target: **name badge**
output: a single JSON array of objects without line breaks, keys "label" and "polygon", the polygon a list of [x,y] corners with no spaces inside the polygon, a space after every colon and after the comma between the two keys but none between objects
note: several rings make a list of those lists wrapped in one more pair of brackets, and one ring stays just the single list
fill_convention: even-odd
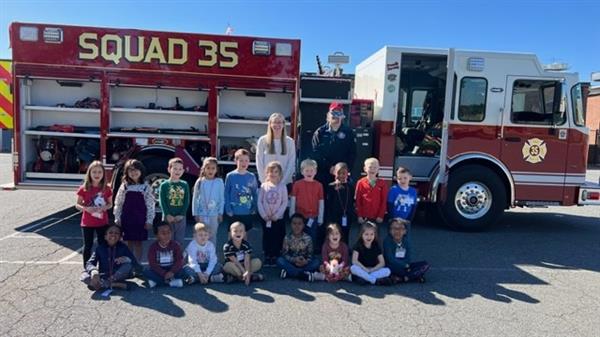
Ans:
[{"label": "name badge", "polygon": [[307,222],[307,227],[311,228],[313,224],[314,220],[313,218],[309,218]]},{"label": "name badge", "polygon": [[244,261],[245,257],[245,253],[243,251],[239,251],[237,252],[236,253],[236,259],[241,262],[242,261]]},{"label": "name badge", "polygon": [[272,226],[272,221],[267,221],[266,224],[266,228],[271,228]]},{"label": "name badge", "polygon": [[346,227],[347,225],[347,218],[348,217],[344,216],[342,218],[342,224],[341,222],[342,227]]},{"label": "name badge", "polygon": [[398,258],[405,258],[406,253],[406,249],[404,248],[397,248],[395,253],[395,257]]},{"label": "name badge", "polygon": [[168,253],[160,253],[159,256],[159,264],[171,264],[173,260],[172,253],[170,252],[166,252]]}]

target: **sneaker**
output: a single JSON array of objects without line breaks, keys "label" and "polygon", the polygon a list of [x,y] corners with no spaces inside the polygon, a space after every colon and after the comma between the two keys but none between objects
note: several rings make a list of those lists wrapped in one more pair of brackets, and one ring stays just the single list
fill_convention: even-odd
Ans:
[{"label": "sneaker", "polygon": [[143,276],[143,266],[139,264],[138,264],[134,266],[132,273],[134,278],[142,278]]},{"label": "sneaker", "polygon": [[224,277],[224,282],[230,284],[228,283],[232,283],[235,282],[236,278],[233,275],[229,274],[225,274]]},{"label": "sneaker", "polygon": [[156,282],[152,280],[149,280],[147,281],[148,285],[149,288],[153,288],[156,287],[157,283]]},{"label": "sneaker", "polygon": [[349,274],[345,279],[346,281],[350,282],[354,281],[353,280],[352,274]]},{"label": "sneaker", "polygon": [[179,288],[183,287],[183,280],[179,279],[172,279],[169,283],[169,285],[170,287]]},{"label": "sneaker", "polygon": [[285,269],[281,269],[280,276],[281,279],[285,279],[287,276],[287,271]]},{"label": "sneaker", "polygon": [[211,275],[210,278],[210,282],[213,283],[223,283],[224,281],[224,277],[222,273],[218,273],[220,274]]},{"label": "sneaker", "polygon": [[302,274],[300,276],[301,280],[302,280],[309,282],[313,282],[314,281],[312,273],[306,271]]},{"label": "sneaker", "polygon": [[320,272],[313,272],[312,275],[313,281],[325,281],[325,274],[324,274]]},{"label": "sneaker", "polygon": [[185,284],[190,285],[194,283],[194,278],[191,276],[187,276],[184,280]]},{"label": "sneaker", "polygon": [[264,275],[263,275],[259,273],[253,273],[251,276],[251,281],[253,282],[260,281],[264,281],[265,278]]},{"label": "sneaker", "polygon": [[393,284],[393,282],[392,278],[388,277],[384,277],[384,278],[377,279],[376,282],[377,285],[389,286]]}]

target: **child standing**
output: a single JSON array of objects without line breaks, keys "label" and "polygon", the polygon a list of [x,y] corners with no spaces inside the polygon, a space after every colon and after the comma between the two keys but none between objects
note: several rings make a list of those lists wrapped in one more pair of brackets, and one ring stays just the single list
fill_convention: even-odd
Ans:
[{"label": "child standing", "polygon": [[210,235],[209,230],[205,224],[201,223],[197,223],[194,228],[194,239],[188,245],[186,249],[188,263],[184,268],[186,275],[186,280],[190,283],[198,282],[202,284],[206,284],[210,282],[223,282],[223,275],[221,272],[222,267],[218,262],[215,245],[209,239]]},{"label": "child standing", "polygon": [[363,224],[368,221],[376,223],[378,227],[382,227],[383,221],[386,211],[386,205],[388,190],[387,184],[382,179],[378,179],[379,165],[379,161],[375,158],[367,158],[364,163],[364,171],[367,175],[358,181],[355,194],[356,202],[356,211],[359,223]]},{"label": "child standing", "polygon": [[[184,263],[181,246],[175,241],[171,239],[171,226],[164,222],[155,227],[155,233],[157,240],[149,247],[148,256],[149,269],[144,270],[144,275],[148,282],[149,287],[152,288],[158,285],[168,285],[171,287],[183,287],[183,279],[185,275],[183,268]],[[186,280],[191,283],[190,279]]]},{"label": "child standing", "polygon": [[94,241],[94,232],[99,245],[106,244],[105,237],[105,233],[108,226],[108,217],[107,210],[112,207],[112,190],[107,186],[104,167],[100,161],[93,161],[89,166],[85,176],[83,185],[79,187],[77,193],[76,209],[82,211],[81,223],[82,233],[84,243],[83,252],[83,264],[85,269],[86,264],[90,257]]},{"label": "child standing", "polygon": [[152,225],[155,214],[155,201],[151,187],[145,181],[145,169],[143,165],[140,161],[133,159],[127,161],[124,167],[124,172],[121,184],[115,198],[114,213],[115,223],[123,228],[124,238],[130,250],[132,250],[137,260],[141,260],[142,254],[142,241],[148,240],[148,230],[152,228]]},{"label": "child standing", "polygon": [[257,196],[258,190],[258,184],[255,175],[247,171],[250,161],[249,152],[245,149],[238,149],[235,154],[236,169],[228,173],[225,180],[225,211],[231,220],[231,223],[238,221],[244,223],[248,231],[252,229],[256,211]]},{"label": "child standing", "polygon": [[262,220],[263,236],[263,247],[266,266],[274,266],[277,257],[281,251],[283,239],[285,235],[285,224],[283,218],[288,201],[287,189],[284,183],[281,182],[282,176],[282,170],[281,165],[277,162],[272,162],[267,165],[265,182],[263,182],[259,191],[258,202],[258,210]]},{"label": "child standing", "polygon": [[311,238],[314,244],[317,245],[321,242],[319,233],[319,229],[323,223],[324,207],[324,200],[323,185],[314,179],[317,172],[317,162],[311,159],[306,159],[301,162],[301,172],[304,178],[295,182],[293,185],[290,204],[290,215],[297,213],[303,215],[306,219],[305,231]]},{"label": "child standing", "polygon": [[339,225],[335,223],[331,223],[327,227],[325,242],[322,247],[322,255],[323,262],[320,268],[320,273],[315,273],[315,279],[321,280],[325,280],[328,282],[336,282],[340,280],[347,280],[351,281],[350,264],[348,247],[342,240],[342,236]]},{"label": "child standing", "polygon": [[102,244],[97,247],[86,265],[86,271],[82,274],[81,281],[88,285],[89,290],[95,290],[111,288],[127,289],[127,285],[123,281],[132,277],[133,266],[138,264],[136,259],[126,245],[121,242],[121,227],[114,225],[108,228],[105,235],[106,244]]},{"label": "child standing", "polygon": [[175,240],[184,248],[184,239],[186,224],[186,216],[190,201],[190,193],[188,183],[181,179],[185,170],[183,160],[180,158],[176,157],[169,160],[168,165],[168,171],[170,175],[169,179],[160,184],[159,193],[160,206],[162,211],[162,220],[167,222],[171,226],[171,230],[174,235]]},{"label": "child standing", "polygon": [[313,281],[313,273],[319,266],[319,259],[313,256],[313,245],[311,237],[304,232],[304,218],[301,214],[297,213],[291,216],[291,233],[286,235],[283,242],[282,255],[277,260],[277,264],[281,269],[280,277],[284,280],[287,276],[311,282]]},{"label": "child standing", "polygon": [[326,219],[327,223],[341,224],[342,241],[349,242],[349,235],[350,229],[356,218],[354,203],[354,194],[355,190],[353,185],[348,180],[349,170],[346,163],[340,162],[335,165],[334,169],[335,181],[331,183],[327,186],[326,199]]},{"label": "child standing", "polygon": [[386,265],[391,271],[394,282],[406,282],[416,280],[420,282],[425,282],[424,275],[429,268],[429,264],[425,261],[415,262],[411,262],[412,254],[410,240],[407,235],[407,220],[396,218],[391,221],[390,226],[390,232],[384,241],[384,257]]},{"label": "child standing", "polygon": [[210,236],[209,240],[215,245],[219,224],[223,221],[224,201],[224,184],[222,178],[216,178],[218,160],[213,157],[208,157],[204,159],[199,176],[194,186],[192,202],[192,213],[195,218],[196,222],[202,222],[207,225]]},{"label": "child standing", "polygon": [[258,272],[262,265],[260,259],[256,258],[252,258],[252,249],[250,245],[244,238],[246,234],[244,223],[238,222],[233,222],[230,227],[230,239],[223,247],[225,262],[223,268],[225,275],[225,281],[228,283],[238,280],[245,282],[246,285],[249,285],[251,281],[260,281],[264,280],[264,276]]},{"label": "child standing", "polygon": [[387,197],[388,211],[391,219],[398,218],[407,220],[406,226],[410,226],[410,222],[413,220],[418,200],[417,199],[417,190],[409,185],[412,176],[409,170],[403,167],[399,167],[396,172],[397,185],[394,185],[390,190]]},{"label": "child standing", "polygon": [[389,277],[391,272],[390,269],[385,267],[385,263],[379,243],[377,239],[377,229],[376,225],[370,222],[366,222],[361,227],[359,238],[353,248],[352,259],[351,273],[356,276],[356,281],[363,284],[367,283],[389,285],[393,282]]}]

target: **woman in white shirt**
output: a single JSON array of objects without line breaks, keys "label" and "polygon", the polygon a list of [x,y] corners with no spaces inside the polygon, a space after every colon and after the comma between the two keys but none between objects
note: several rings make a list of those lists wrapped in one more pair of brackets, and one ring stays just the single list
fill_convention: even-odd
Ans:
[{"label": "woman in white shirt", "polygon": [[257,144],[256,163],[260,181],[264,182],[266,178],[266,174],[265,170],[268,164],[273,161],[277,161],[281,164],[283,171],[282,182],[286,184],[292,183],[293,175],[295,171],[296,151],[294,141],[292,138],[286,135],[285,120],[284,116],[280,113],[274,113],[269,117],[267,133],[259,138]]}]

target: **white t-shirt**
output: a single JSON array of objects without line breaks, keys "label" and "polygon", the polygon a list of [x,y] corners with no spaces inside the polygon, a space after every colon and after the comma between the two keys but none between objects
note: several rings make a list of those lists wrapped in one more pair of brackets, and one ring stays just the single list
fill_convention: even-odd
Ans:
[{"label": "white t-shirt", "polygon": [[196,272],[201,272],[200,264],[209,264],[204,272],[209,275],[213,272],[217,262],[217,258],[216,251],[214,244],[210,241],[208,241],[203,245],[198,244],[194,239],[188,245],[186,249],[187,254],[188,258],[188,265]]}]

